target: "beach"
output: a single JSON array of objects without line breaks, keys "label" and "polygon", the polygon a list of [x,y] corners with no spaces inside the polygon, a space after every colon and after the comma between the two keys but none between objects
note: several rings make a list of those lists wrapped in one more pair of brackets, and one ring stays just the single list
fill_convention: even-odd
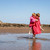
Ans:
[{"label": "beach", "polygon": [[50,0],[0,0],[0,50],[50,50]]},{"label": "beach", "polygon": [[[15,24],[15,25],[13,24],[13,26],[10,24],[10,25],[8,25],[6,24],[6,25],[0,25],[0,50],[49,50],[50,49],[50,45],[49,44],[50,44],[50,26],[46,26],[45,24],[44,26],[41,27],[44,29],[44,31],[43,30],[41,34],[36,35],[36,38],[35,39],[32,38],[33,35],[31,31],[31,34],[28,34],[29,33],[29,26],[28,25],[20,25],[19,26]],[[10,25],[11,25],[11,26]],[[3,27],[4,26],[4,27]]]},{"label": "beach", "polygon": [[[50,34],[46,33],[42,34],[36,36],[36,39],[34,39],[32,38],[32,34],[29,35],[28,33],[26,34],[17,34],[13,33],[15,34],[9,33],[7,34],[0,34],[0,50],[50,50],[50,44],[49,46],[50,42]],[[47,37],[46,38],[46,36],[47,36]]]},{"label": "beach", "polygon": [[[13,33],[11,34],[16,33],[16,34],[19,33],[17,34],[24,33],[28,33],[29,31],[29,27],[0,27],[0,34],[4,33],[2,34],[4,34],[8,32],[9,33]],[[43,33],[50,33],[50,27],[41,27],[45,30],[43,31],[41,32]]]}]

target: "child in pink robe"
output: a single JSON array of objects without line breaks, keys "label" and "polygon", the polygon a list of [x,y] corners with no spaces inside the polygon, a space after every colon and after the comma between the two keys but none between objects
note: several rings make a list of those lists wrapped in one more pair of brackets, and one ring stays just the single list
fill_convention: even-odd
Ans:
[{"label": "child in pink robe", "polygon": [[[40,34],[41,32],[40,21],[39,16],[40,18],[39,14],[35,14],[37,15],[34,17],[31,16],[30,18],[30,22],[29,26],[31,27],[33,33],[33,37],[35,37],[36,34]],[[39,21],[36,21],[37,20]]]},{"label": "child in pink robe", "polygon": [[36,14],[34,12],[30,18],[30,22],[29,26],[32,30],[32,26],[36,24],[33,23],[36,21],[39,21],[35,18]]},{"label": "child in pink robe", "polygon": [[32,30],[33,23],[34,23],[36,19],[34,19],[31,15],[30,20],[30,22],[29,26]]},{"label": "child in pink robe", "polygon": [[[30,18],[30,22],[29,26],[31,30],[32,28],[32,33],[33,31],[32,27],[33,28],[34,25],[35,27],[35,21],[39,21],[35,18],[36,14],[34,12]],[[30,30],[29,32],[30,35]]]},{"label": "child in pink robe", "polygon": [[[42,33],[41,32],[40,23],[40,19],[38,17],[38,21],[33,22],[35,23],[35,24],[32,29],[34,35]],[[37,17],[37,16],[36,15],[36,17]]]}]

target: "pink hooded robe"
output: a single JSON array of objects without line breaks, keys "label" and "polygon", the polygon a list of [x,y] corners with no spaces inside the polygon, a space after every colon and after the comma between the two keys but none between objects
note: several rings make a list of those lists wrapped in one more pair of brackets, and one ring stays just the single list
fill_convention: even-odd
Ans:
[{"label": "pink hooded robe", "polygon": [[40,22],[39,18],[37,22],[36,20],[35,22],[36,18],[31,16],[30,18],[30,22],[29,26],[31,27],[33,34],[40,34],[41,32],[40,26]]}]

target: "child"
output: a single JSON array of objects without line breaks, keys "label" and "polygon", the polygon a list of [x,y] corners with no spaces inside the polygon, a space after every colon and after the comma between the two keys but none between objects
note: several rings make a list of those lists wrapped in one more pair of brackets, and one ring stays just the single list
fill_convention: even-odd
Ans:
[{"label": "child", "polygon": [[[40,17],[39,19],[40,15],[38,12],[36,15],[36,19],[38,19],[39,20],[39,24],[40,22]],[[42,29],[41,24],[40,25],[40,29],[44,31],[44,29]]]},{"label": "child", "polygon": [[34,33],[33,37],[37,36],[36,35],[36,34],[40,34],[41,32],[41,28],[43,30],[40,23],[40,17],[39,19],[40,15],[38,12],[36,15],[36,19],[39,20],[34,22],[35,23],[35,27],[34,25],[32,31],[33,29],[33,35]]},{"label": "child", "polygon": [[[35,38],[36,34],[40,34],[41,32],[40,21],[39,16],[40,18],[40,14],[38,12],[36,15],[34,12],[30,18],[30,24],[29,25],[30,29],[32,29],[33,34],[33,38]],[[30,35],[30,30],[29,33]]]},{"label": "child", "polygon": [[36,14],[34,12],[30,18],[30,21],[29,28],[30,26],[29,35],[30,33],[35,21],[39,21],[36,19],[35,18]]}]

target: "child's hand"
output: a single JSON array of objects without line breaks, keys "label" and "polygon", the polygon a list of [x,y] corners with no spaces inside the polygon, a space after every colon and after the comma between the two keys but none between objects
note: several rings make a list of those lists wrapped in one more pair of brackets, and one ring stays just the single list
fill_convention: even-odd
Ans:
[{"label": "child's hand", "polygon": [[44,31],[44,30],[40,25],[41,30]]},{"label": "child's hand", "polygon": [[43,31],[44,31],[44,29],[40,29]]},{"label": "child's hand", "polygon": [[38,19],[35,20],[38,21]]}]

